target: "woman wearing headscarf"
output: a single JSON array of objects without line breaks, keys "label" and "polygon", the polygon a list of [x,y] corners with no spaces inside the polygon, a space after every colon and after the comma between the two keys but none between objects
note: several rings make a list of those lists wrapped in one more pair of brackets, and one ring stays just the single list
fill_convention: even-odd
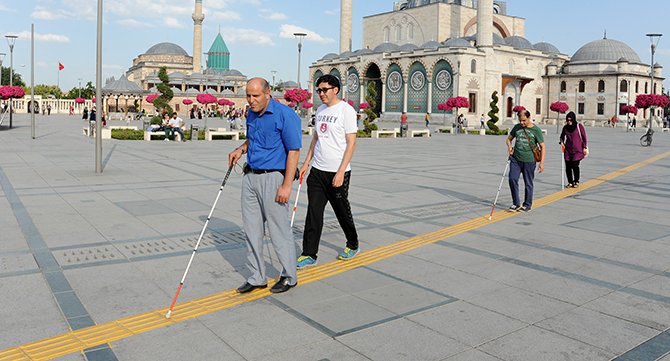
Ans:
[{"label": "woman wearing headscarf", "polygon": [[579,186],[580,174],[580,170],[579,165],[581,160],[584,159],[587,153],[587,139],[585,129],[583,125],[577,122],[576,117],[574,112],[569,112],[566,117],[566,123],[563,128],[560,137],[560,143],[564,153],[564,157],[566,168],[566,174],[568,181],[568,188],[575,188]]}]

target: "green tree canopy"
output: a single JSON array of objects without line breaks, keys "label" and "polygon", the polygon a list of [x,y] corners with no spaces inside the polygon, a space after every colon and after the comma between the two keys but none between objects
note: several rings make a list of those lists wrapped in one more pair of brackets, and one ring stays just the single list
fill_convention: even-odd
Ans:
[{"label": "green tree canopy", "polygon": [[157,90],[162,94],[153,101],[153,105],[163,114],[168,113],[171,117],[173,111],[169,103],[173,98],[174,94],[170,87],[169,81],[169,77],[167,73],[167,67],[163,65],[159,70],[158,76],[161,81],[157,86]]},{"label": "green tree canopy", "polygon": [[[1,71],[2,79],[1,85],[10,85],[10,68],[8,67],[2,67]],[[13,85],[16,86],[20,86],[24,88],[25,90],[26,85],[22,79],[22,78],[21,74],[14,71],[13,76]]]},{"label": "green tree canopy", "polygon": [[[35,89],[34,91],[35,95],[40,95],[44,97],[49,96],[47,95],[52,95],[58,98],[62,98],[62,92],[60,88],[55,85],[51,85],[39,84],[40,85],[35,85]],[[31,90],[29,86],[27,89],[26,87],[26,94],[30,94]]]}]

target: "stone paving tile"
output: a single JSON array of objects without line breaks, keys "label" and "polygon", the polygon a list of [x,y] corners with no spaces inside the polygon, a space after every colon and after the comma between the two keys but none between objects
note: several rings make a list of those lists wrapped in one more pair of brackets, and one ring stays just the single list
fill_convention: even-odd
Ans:
[{"label": "stone paving tile", "polygon": [[[535,324],[537,326],[603,349],[618,354],[623,353],[660,333],[657,330],[584,308],[575,308],[542,321]],[[574,324],[579,324],[582,326],[575,329]]]},{"label": "stone paving tile", "polygon": [[401,361],[410,360],[439,360],[469,348],[465,345],[433,330],[405,319],[400,319],[336,338],[341,342],[373,360],[397,360]]},{"label": "stone paving tile", "polygon": [[547,361],[580,360],[608,360],[615,355],[615,354],[564,336],[532,326],[529,326],[523,329],[492,341],[479,347],[482,351],[505,360],[543,360]]},{"label": "stone paving tile", "polygon": [[479,345],[525,327],[527,324],[498,313],[480,307],[463,301],[452,303],[432,309],[413,315],[406,317],[411,320],[465,344],[472,347]]},{"label": "stone paving tile", "polygon": [[609,315],[659,330],[664,330],[670,326],[670,316],[667,311],[669,303],[649,299],[634,295],[621,292],[616,292],[604,296],[585,304],[583,307]]},{"label": "stone paving tile", "polygon": [[545,273],[532,279],[515,284],[515,287],[523,289],[552,298],[576,305],[581,305],[609,293],[614,292],[613,290],[570,278],[554,274]]},{"label": "stone paving tile", "polygon": [[479,350],[475,349],[470,349],[468,350],[453,356],[447,358],[444,360],[453,361],[498,361],[502,359],[487,354]]},{"label": "stone paving tile", "polygon": [[370,360],[369,358],[356,351],[336,340],[328,340],[320,342],[314,343],[304,347],[294,349],[284,352],[275,354],[258,359],[260,361],[282,361],[286,360],[299,361],[313,361],[338,360],[363,361]]}]

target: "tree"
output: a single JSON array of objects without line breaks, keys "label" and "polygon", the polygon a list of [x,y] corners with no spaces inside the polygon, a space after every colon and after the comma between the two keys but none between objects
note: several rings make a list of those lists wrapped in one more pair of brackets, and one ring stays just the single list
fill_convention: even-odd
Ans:
[{"label": "tree", "polygon": [[492,100],[490,103],[490,109],[491,109],[487,114],[489,117],[489,121],[487,121],[488,128],[492,130],[492,131],[499,132],[499,129],[495,123],[499,120],[498,116],[496,115],[499,111],[499,108],[497,107],[497,103],[499,99],[497,95],[497,91],[494,91],[491,96]]},{"label": "tree", "polygon": [[157,84],[157,90],[162,94],[153,101],[153,105],[163,114],[168,114],[172,116],[173,111],[169,103],[172,99],[174,95],[173,91],[170,89],[169,78],[166,66],[162,66],[159,71],[158,76],[162,83]]},{"label": "tree", "polygon": [[79,97],[86,99],[92,99],[95,95],[95,89],[90,80],[85,87],[81,88],[77,87],[73,87],[64,98],[69,99],[75,99]]},{"label": "tree", "polygon": [[[2,77],[2,84],[0,85],[10,85],[10,68],[8,67],[2,67],[1,73]],[[13,77],[13,85],[15,86],[19,86],[25,88],[26,88],[26,85],[22,79],[22,78],[21,74],[20,74],[15,71],[14,70]]]},{"label": "tree", "polygon": [[[62,92],[60,88],[55,85],[51,85],[39,84],[40,85],[35,85],[34,94],[39,95],[46,97],[49,95],[53,95],[57,98],[62,98]],[[26,88],[26,94],[30,94],[31,90],[30,87]],[[76,98],[76,93],[74,98],[72,99]]]},{"label": "tree", "polygon": [[364,119],[364,132],[371,133],[372,130],[376,130],[377,128],[376,124],[370,125],[378,117],[374,111],[377,103],[373,100],[377,95],[375,88],[375,82],[371,81],[367,87],[367,94],[365,98],[368,105],[364,110],[366,114],[366,119]]}]

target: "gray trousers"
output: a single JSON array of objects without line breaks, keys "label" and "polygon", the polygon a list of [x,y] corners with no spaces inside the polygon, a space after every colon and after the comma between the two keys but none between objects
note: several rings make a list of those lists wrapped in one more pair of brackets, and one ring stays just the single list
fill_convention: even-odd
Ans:
[{"label": "gray trousers", "polygon": [[267,222],[272,244],[282,267],[281,276],[289,278],[289,285],[297,284],[296,251],[293,235],[290,225],[289,212],[289,205],[276,202],[278,188],[284,181],[284,177],[279,171],[270,173],[260,174],[247,173],[243,179],[241,205],[244,228],[247,240],[248,259],[254,272],[247,282],[252,285],[263,285],[267,283],[265,262],[263,254],[264,223]]}]

